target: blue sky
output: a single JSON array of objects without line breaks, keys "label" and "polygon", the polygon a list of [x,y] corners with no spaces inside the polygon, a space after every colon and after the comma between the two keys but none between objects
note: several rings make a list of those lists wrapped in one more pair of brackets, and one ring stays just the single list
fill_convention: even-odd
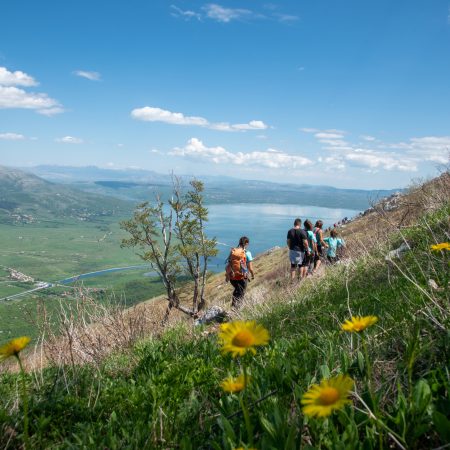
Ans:
[{"label": "blue sky", "polygon": [[0,164],[26,167],[39,164],[88,165],[116,168],[135,167],[179,174],[231,175],[241,178],[365,188],[403,187],[413,179],[434,175],[448,159],[450,142],[450,1],[332,0],[266,2],[253,0],[209,2],[181,0],[87,1],[27,1],[4,3],[0,20]]}]

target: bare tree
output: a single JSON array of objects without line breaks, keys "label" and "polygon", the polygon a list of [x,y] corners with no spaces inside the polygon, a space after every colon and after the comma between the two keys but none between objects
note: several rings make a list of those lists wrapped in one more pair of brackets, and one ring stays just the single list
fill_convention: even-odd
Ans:
[{"label": "bare tree", "polygon": [[197,180],[190,181],[190,189],[183,195],[180,178],[173,177],[173,188],[174,198],[169,202],[176,215],[175,230],[178,241],[176,249],[186,263],[186,273],[194,281],[192,304],[192,310],[194,315],[205,306],[205,299],[204,295],[209,258],[217,255],[216,240],[207,238],[204,231],[204,225],[208,218],[208,211],[204,204],[204,200],[203,196],[204,186],[202,182]]},{"label": "bare tree", "polygon": [[[181,180],[173,176],[173,196],[166,206],[158,195],[154,206],[148,202],[140,204],[135,211],[132,219],[121,223],[121,228],[129,233],[130,237],[122,240],[122,247],[139,248],[138,254],[143,260],[148,261],[161,278],[167,293],[168,304],[164,321],[166,321],[172,308],[177,309],[194,317],[205,304],[204,294],[209,258],[217,255],[216,240],[207,238],[204,229],[205,223],[208,219],[208,211],[205,207],[203,195],[204,187],[203,183],[194,179],[190,183],[190,190],[183,192]],[[177,290],[179,277],[184,274],[193,280],[192,308],[180,304],[179,297]]]}]

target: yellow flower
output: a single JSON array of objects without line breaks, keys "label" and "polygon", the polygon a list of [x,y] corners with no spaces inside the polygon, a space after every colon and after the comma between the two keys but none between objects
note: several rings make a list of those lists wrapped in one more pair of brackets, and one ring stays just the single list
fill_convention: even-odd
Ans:
[{"label": "yellow flower", "polygon": [[346,404],[351,403],[351,401],[348,397],[352,388],[354,383],[352,379],[346,375],[339,375],[339,376],[321,381],[320,385],[314,384],[310,388],[303,396],[301,402],[303,406],[302,410],[306,415],[314,417],[325,417],[330,415],[335,410],[341,409]]},{"label": "yellow flower", "polygon": [[244,447],[241,447],[233,449],[236,450],[258,450],[255,448],[249,448],[245,449]]},{"label": "yellow flower", "polygon": [[222,353],[231,353],[233,357],[244,355],[247,351],[251,351],[254,355],[256,353],[255,346],[263,345],[267,345],[269,338],[269,333],[263,326],[259,325],[254,321],[235,321],[233,322],[225,323],[220,326],[219,336],[219,340],[222,346]]},{"label": "yellow flower", "polygon": [[443,242],[435,245],[431,245],[431,247],[430,247],[432,251],[436,251],[436,252],[445,250],[450,251],[450,243],[448,242]]},{"label": "yellow flower", "polygon": [[4,345],[0,347],[0,361],[5,359],[11,356],[17,356],[21,350],[22,350],[28,345],[31,340],[32,339],[26,336],[21,336],[23,337],[16,338],[12,340]]},{"label": "yellow flower", "polygon": [[[221,382],[221,386],[224,391],[232,393],[239,392],[243,390],[246,387],[245,378],[243,374],[242,374],[237,377],[236,378],[232,377],[227,378]],[[248,381],[247,379],[247,383],[248,385]]]},{"label": "yellow flower", "polygon": [[342,330],[350,332],[360,332],[372,325],[376,323],[379,319],[375,316],[356,316],[351,318],[351,320],[346,320],[342,326]]}]

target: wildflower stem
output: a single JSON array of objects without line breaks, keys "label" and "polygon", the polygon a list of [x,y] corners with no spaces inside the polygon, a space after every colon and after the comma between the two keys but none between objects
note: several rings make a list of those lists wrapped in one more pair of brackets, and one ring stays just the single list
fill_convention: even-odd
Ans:
[{"label": "wildflower stem", "polygon": [[25,372],[20,358],[18,354],[15,354],[18,361],[21,373],[22,395],[22,399],[24,415],[24,426],[23,437],[25,450],[31,449],[29,438],[28,427],[28,400],[27,389],[26,385]]},{"label": "wildflower stem", "polygon": [[355,389],[354,394],[358,400],[364,407],[367,410],[365,411],[355,407],[359,412],[367,413],[368,417],[378,423],[380,427],[384,428],[387,432],[388,436],[396,443],[401,450],[407,450],[404,446],[401,441],[405,442],[402,437],[396,433],[385,424],[373,413],[369,407],[364,401],[360,395],[359,396]]},{"label": "wildflower stem", "polygon": [[[366,339],[365,339],[364,335],[361,335],[361,341],[363,349],[364,356],[366,369],[366,376],[367,386],[372,404],[375,413],[374,416],[377,417],[379,416],[378,406],[373,388],[372,379],[372,368],[371,363],[369,357]],[[383,435],[381,427],[379,425],[379,420],[376,420],[375,423],[378,427],[379,431],[379,449],[382,450],[383,448]]]},{"label": "wildflower stem", "polygon": [[[244,417],[246,427],[247,435],[248,440],[250,447],[253,447],[253,429],[250,418],[249,412],[245,395],[245,389],[241,394],[240,398],[240,402]],[[248,381],[247,366],[245,362],[243,362],[244,382],[245,386],[248,386]]]}]

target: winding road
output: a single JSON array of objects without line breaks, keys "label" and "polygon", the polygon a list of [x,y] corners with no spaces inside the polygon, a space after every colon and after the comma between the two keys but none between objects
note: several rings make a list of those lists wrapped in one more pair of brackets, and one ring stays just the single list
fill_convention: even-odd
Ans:
[{"label": "winding road", "polygon": [[137,265],[122,267],[109,268],[77,275],[53,282],[40,282],[43,284],[35,288],[19,293],[0,298],[0,301],[6,300],[10,300],[16,298],[41,290],[46,289],[60,285],[66,285],[83,279],[95,277],[116,272],[124,271],[128,270],[151,269],[151,266],[147,264],[148,265]]}]

